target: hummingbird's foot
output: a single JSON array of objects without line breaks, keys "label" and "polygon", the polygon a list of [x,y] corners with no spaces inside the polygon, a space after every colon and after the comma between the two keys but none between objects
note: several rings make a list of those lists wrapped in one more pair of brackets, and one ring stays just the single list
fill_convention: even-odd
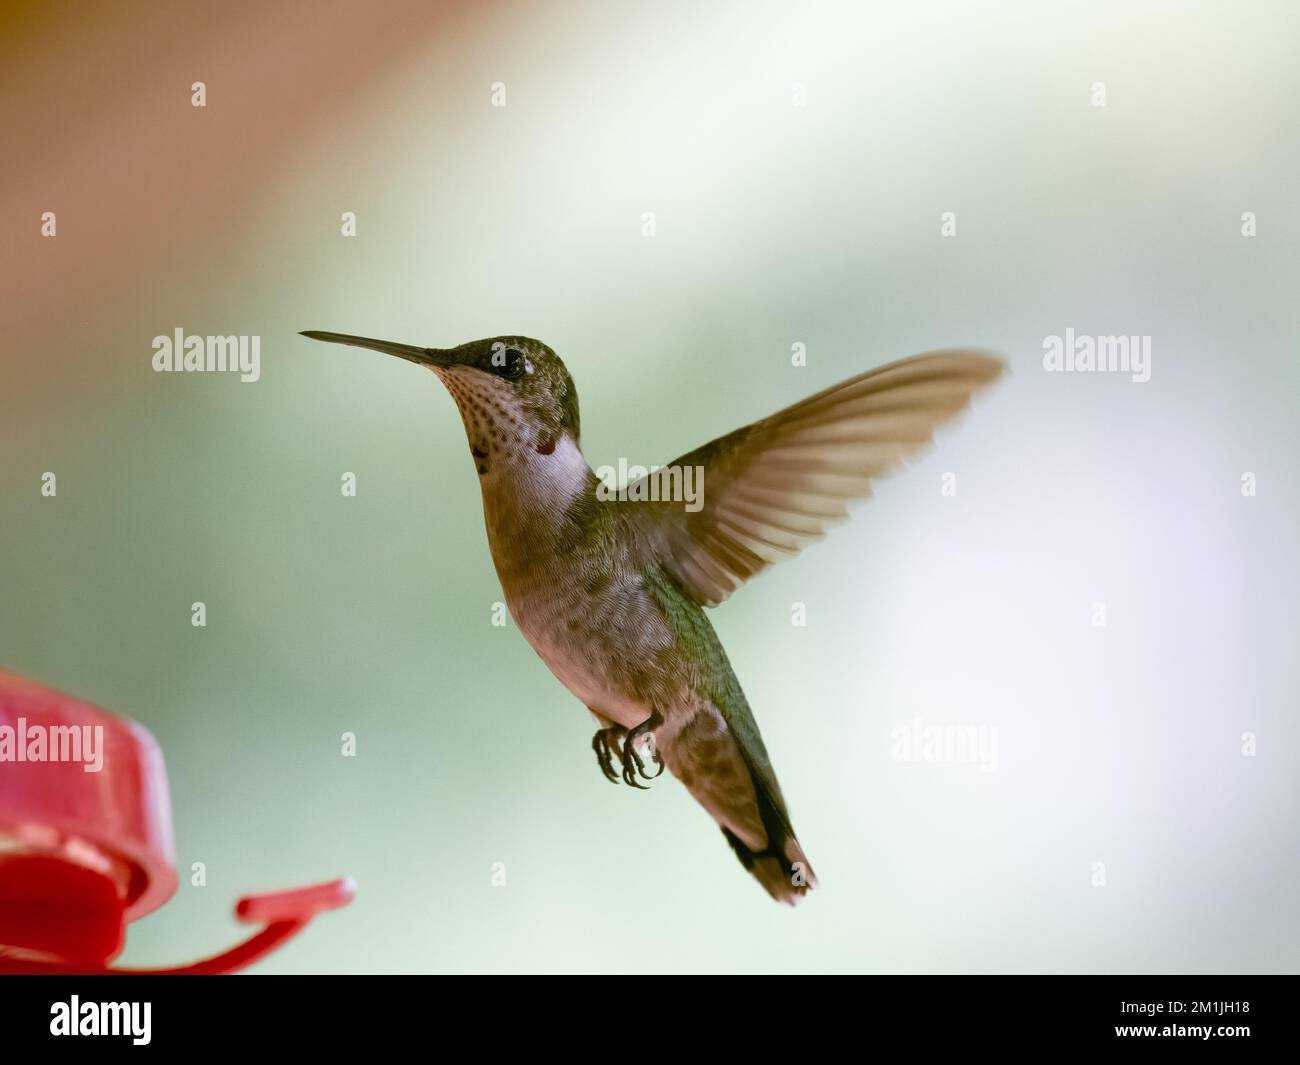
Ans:
[{"label": "hummingbird's foot", "polygon": [[625,757],[621,741],[628,731],[620,726],[611,726],[599,730],[593,736],[592,745],[602,772],[611,783],[618,783],[619,778],[614,769],[613,760],[616,756],[621,763]]},{"label": "hummingbird's foot", "polygon": [[[644,779],[654,779],[663,772],[664,764],[654,745],[653,730],[664,723],[662,716],[656,711],[645,721],[628,732],[623,744],[623,780],[628,785],[643,790],[648,790],[636,780],[638,775]],[[637,742],[643,737],[649,738],[651,757],[658,770],[653,774],[646,773],[646,763],[637,751]]]}]

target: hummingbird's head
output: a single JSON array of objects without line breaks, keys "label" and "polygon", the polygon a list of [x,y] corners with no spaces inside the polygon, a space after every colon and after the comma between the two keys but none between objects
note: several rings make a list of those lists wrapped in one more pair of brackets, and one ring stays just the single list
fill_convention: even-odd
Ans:
[{"label": "hummingbird's head", "polygon": [[474,461],[481,476],[499,466],[520,463],[532,453],[550,456],[565,439],[577,451],[580,435],[578,397],[571,378],[560,357],[542,342],[520,336],[502,336],[473,341],[448,349],[426,348],[330,332],[307,331],[301,334],[309,338],[367,348],[391,354],[433,370],[447,388],[460,409]]}]

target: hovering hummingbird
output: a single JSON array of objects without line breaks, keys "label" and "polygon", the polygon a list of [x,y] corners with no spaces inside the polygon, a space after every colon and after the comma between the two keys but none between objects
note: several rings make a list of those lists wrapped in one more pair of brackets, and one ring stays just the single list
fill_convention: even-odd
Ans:
[{"label": "hovering hummingbird", "polygon": [[307,331],[305,337],[383,351],[434,371],[458,405],[480,483],[489,545],[509,610],[523,635],[559,680],[589,709],[599,726],[591,744],[606,778],[638,787],[667,767],[713,817],[740,861],[774,899],[794,905],[817,881],[796,835],[752,712],[704,609],[718,605],[746,580],[822,536],[829,525],[847,516],[846,501],[870,495],[871,484],[931,440],[933,429],[962,411],[976,390],[993,382],[1004,369],[1000,359],[975,351],[953,350],[917,355],[866,372],[689,452],[668,467],[703,469],[703,505],[689,509],[658,492],[628,490],[626,498],[610,500],[581,452],[578,397],[571,377],[556,352],[537,340],[516,336],[486,338],[443,350],[329,332]]}]

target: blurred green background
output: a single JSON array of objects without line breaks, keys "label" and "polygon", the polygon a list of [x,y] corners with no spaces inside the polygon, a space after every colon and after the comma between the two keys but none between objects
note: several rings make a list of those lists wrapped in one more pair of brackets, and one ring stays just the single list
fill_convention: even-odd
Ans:
[{"label": "blurred green background", "polygon": [[[1296,687],[1296,300],[1300,241],[1297,16],[1294,4],[391,4],[16,5],[6,12],[0,58],[4,323],[0,385],[0,664],[139,720],[160,740],[169,766],[182,885],[174,901],[130,931],[124,963],[165,965],[217,950],[240,934],[229,911],[237,895],[353,874],[360,894],[261,965],[259,971],[1295,971],[1300,947]],[[820,889],[795,913],[773,905],[743,872],[707,816],[667,777],[646,794],[608,785],[593,763],[590,719],[510,626],[490,624],[500,592],[487,551],[476,481],[454,405],[432,376],[399,360],[300,339],[299,329],[337,330],[440,346],[507,332],[540,337],[565,357],[582,397],[583,443],[591,464],[658,462],[872,365],[936,346],[977,345],[1005,353],[1013,374],[823,544],[758,579],[712,615],[764,732]],[[260,334],[262,378],[152,372],[152,338],[179,327],[191,334]],[[1043,338],[1066,332],[1152,336],[1152,379],[1043,372]],[[890,730],[917,720],[998,727],[999,770],[893,761]],[[40,236],[41,212],[57,212],[58,237]],[[190,626],[191,602],[207,603],[207,628]]]}]

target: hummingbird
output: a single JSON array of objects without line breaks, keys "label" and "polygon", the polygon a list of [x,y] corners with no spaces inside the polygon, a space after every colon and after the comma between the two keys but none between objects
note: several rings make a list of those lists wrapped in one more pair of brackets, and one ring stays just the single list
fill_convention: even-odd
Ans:
[{"label": "hummingbird", "polygon": [[522,336],[496,336],[447,348],[424,347],[332,332],[306,331],[307,338],[376,350],[427,368],[440,379],[459,409],[480,486],[489,548],[509,611],[523,636],[562,684],[588,708],[598,726],[591,744],[604,777],[638,788],[668,769],[715,820],[740,863],[776,901],[793,905],[817,884],[816,877],[792,827],[788,808],[749,704],[706,613],[776,561],[792,557],[847,515],[846,503],[871,495],[871,485],[931,441],[934,429],[963,411],[976,391],[993,382],[1005,368],[1001,358],[975,350],[944,350],[913,356],[867,371],[686,453],[663,469],[699,469],[703,478],[702,502],[687,508],[644,478],[613,499],[582,455],[578,395],[562,359],[545,343]]}]

